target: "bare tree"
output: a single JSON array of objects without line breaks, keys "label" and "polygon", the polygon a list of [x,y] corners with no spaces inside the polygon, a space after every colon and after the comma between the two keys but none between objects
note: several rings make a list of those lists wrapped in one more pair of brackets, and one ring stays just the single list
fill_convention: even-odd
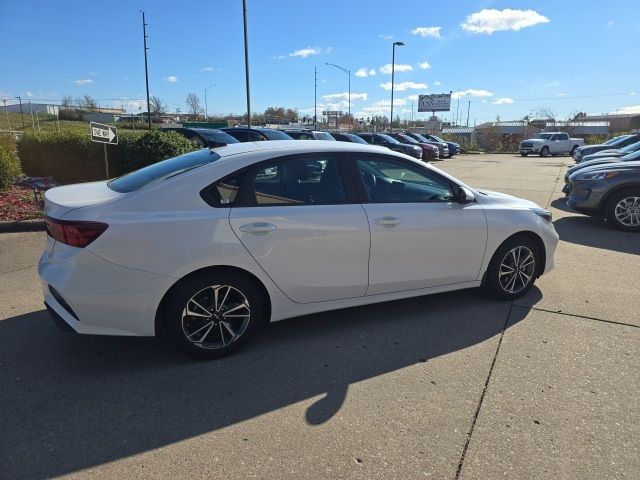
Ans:
[{"label": "bare tree", "polygon": [[152,114],[158,114],[165,113],[166,111],[166,106],[158,96],[152,96],[150,99],[150,110]]},{"label": "bare tree", "polygon": [[72,96],[68,95],[67,96],[63,96],[61,102],[61,107],[64,109],[70,109],[73,104],[73,100]]},{"label": "bare tree", "polygon": [[75,101],[76,105],[80,107],[89,111],[93,111],[97,110],[97,103],[95,99],[89,95],[86,94],[82,96],[76,97]]},{"label": "bare tree", "polygon": [[185,102],[188,108],[189,113],[195,116],[199,115],[203,111],[199,97],[194,93],[189,93],[186,98]]}]

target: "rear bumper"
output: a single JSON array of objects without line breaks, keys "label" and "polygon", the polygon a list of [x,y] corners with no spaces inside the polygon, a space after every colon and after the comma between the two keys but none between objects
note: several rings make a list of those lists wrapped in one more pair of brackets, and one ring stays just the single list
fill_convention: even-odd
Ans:
[{"label": "rear bumper", "polygon": [[[41,280],[45,303],[55,322],[64,329],[83,334],[141,336],[155,336],[155,317],[157,308],[163,295],[176,279],[116,265],[106,261],[89,251],[63,245],[55,245],[53,255],[46,250],[41,257],[38,270]],[[56,295],[52,294],[50,286],[54,287]]]}]

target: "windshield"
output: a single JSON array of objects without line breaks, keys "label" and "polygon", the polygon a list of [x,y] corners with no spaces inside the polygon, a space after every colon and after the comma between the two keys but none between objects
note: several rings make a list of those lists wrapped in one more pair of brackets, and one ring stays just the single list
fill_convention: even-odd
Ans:
[{"label": "windshield", "polygon": [[622,139],[628,137],[626,136],[618,136],[611,139],[610,139],[603,143],[605,145],[611,145],[615,143],[616,143]]},{"label": "windshield", "polygon": [[397,144],[401,143],[388,135],[384,134],[378,134],[381,138],[390,143]]},{"label": "windshield", "polygon": [[317,140],[322,140],[335,141],[335,140],[329,133],[316,131],[314,133]]},{"label": "windshield", "polygon": [[207,141],[227,144],[240,143],[239,141],[230,135],[224,132],[211,130],[202,129],[197,132],[204,137]]},{"label": "windshield", "polygon": [[622,161],[629,161],[640,160],[640,151],[639,149],[638,151],[625,155],[619,159]]},{"label": "windshield", "polygon": [[552,136],[552,134],[540,134],[539,133],[538,138],[546,140],[550,140]]},{"label": "windshield", "polygon": [[434,135],[430,136],[436,141],[444,143],[446,143],[446,141]]},{"label": "windshield", "polygon": [[621,153],[625,154],[632,153],[640,149],[640,142],[636,142],[636,143],[631,144],[621,149],[620,150]]},{"label": "windshield", "polygon": [[368,144],[367,142],[360,137],[354,134],[343,134],[343,135],[351,140],[351,142],[356,143],[364,144]]},{"label": "windshield", "polygon": [[418,144],[418,141],[406,135],[398,134],[397,133],[398,140],[404,143],[413,144]]},{"label": "windshield", "polygon": [[180,174],[197,167],[213,162],[221,157],[216,153],[210,150],[198,150],[198,151],[175,157],[153,164],[112,180],[106,183],[110,189],[120,193],[126,193],[138,190],[144,186],[153,182],[157,182]]},{"label": "windshield", "polygon": [[430,140],[419,134],[413,134],[414,136],[418,138],[418,140],[419,140],[423,142],[430,142]]},{"label": "windshield", "polygon": [[260,130],[261,132],[271,140],[292,140],[293,138],[285,133],[280,131],[274,130],[270,130],[264,129],[266,130]]}]

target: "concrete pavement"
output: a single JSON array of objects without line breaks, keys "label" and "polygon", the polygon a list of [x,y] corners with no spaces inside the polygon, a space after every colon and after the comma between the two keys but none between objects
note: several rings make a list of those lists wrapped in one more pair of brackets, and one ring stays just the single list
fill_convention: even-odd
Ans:
[{"label": "concrete pavement", "polygon": [[40,478],[67,475],[74,478],[179,478],[198,477],[291,479],[318,478],[634,478],[640,470],[640,439],[638,351],[640,344],[640,299],[637,293],[640,237],[611,230],[594,220],[563,210],[559,191],[568,157],[462,156],[435,164],[471,185],[526,197],[552,209],[561,240],[557,255],[557,268],[516,304],[489,300],[472,290],[308,316],[271,325],[241,353],[217,362],[198,362],[182,356],[155,339],[80,337],[59,332],[44,310],[35,266],[44,242],[44,233],[0,234],[0,465],[6,478]]}]

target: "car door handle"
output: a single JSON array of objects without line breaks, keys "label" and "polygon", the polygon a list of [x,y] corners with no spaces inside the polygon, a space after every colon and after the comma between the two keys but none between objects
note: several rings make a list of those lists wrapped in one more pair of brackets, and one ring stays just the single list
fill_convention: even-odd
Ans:
[{"label": "car door handle", "polygon": [[374,224],[382,226],[386,228],[390,228],[395,226],[401,223],[401,222],[398,218],[390,216],[386,216],[374,220],[373,222]]},{"label": "car door handle", "polygon": [[259,236],[265,235],[276,230],[277,230],[277,226],[273,224],[264,222],[255,222],[240,226],[239,229],[240,231],[254,235]]}]

